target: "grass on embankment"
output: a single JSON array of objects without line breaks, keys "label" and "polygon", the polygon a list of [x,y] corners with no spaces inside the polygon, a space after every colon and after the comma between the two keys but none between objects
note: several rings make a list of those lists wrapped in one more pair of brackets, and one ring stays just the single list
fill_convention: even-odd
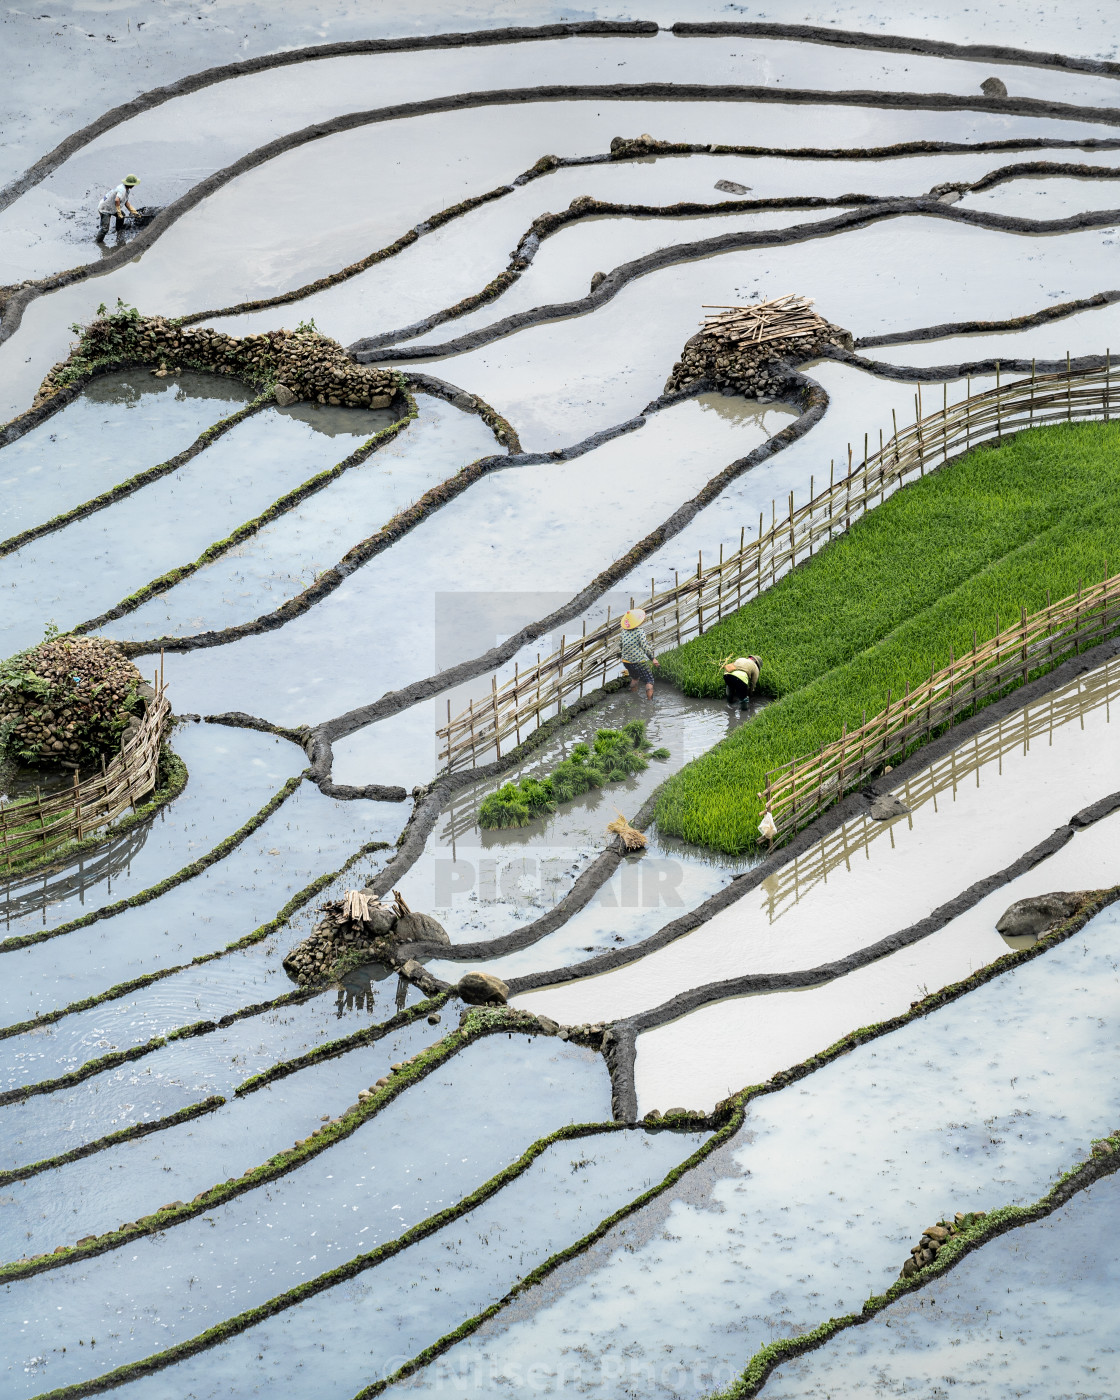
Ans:
[{"label": "grass on embankment", "polygon": [[731,853],[755,845],[766,772],[840,737],[843,722],[851,728],[886,706],[888,688],[895,699],[948,663],[950,645],[958,657],[989,637],[1018,620],[1021,606],[1031,612],[1075,591],[1080,580],[1099,582],[1106,567],[1120,567],[1120,424],[1076,424],[1026,431],[1001,447],[987,446],[898,492],[809,562],[704,635],[660,657],[663,674],[691,696],[723,695],[718,657],[754,653],[763,659],[760,689],[776,702],[668,781],[658,802],[656,818],[660,831]]}]

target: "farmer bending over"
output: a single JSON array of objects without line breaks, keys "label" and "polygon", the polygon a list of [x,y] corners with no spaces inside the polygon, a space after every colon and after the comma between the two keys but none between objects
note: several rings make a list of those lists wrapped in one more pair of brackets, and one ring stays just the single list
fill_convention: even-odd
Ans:
[{"label": "farmer bending over", "polygon": [[650,667],[659,665],[642,624],[646,619],[645,610],[634,608],[624,614],[619,622],[621,627],[620,650],[622,659],[631,682],[630,691],[636,691],[640,680],[644,682],[647,699],[653,699],[653,675]]},{"label": "farmer bending over", "polygon": [[100,228],[95,241],[102,242],[107,235],[111,218],[115,219],[115,232],[120,234],[124,227],[126,210],[135,217],[138,212],[131,202],[131,190],[140,183],[139,177],[134,174],[127,174],[120,184],[105,193],[99,202]]},{"label": "farmer bending over", "polygon": [[760,675],[761,661],[757,656],[749,656],[727,661],[723,666],[726,699],[729,705],[734,705],[737,701],[741,709],[748,708]]}]

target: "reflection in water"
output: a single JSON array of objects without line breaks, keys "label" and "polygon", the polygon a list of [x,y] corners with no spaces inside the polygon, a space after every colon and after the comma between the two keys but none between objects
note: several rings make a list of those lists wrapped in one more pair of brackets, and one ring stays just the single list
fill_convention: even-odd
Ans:
[{"label": "reflection in water", "polygon": [[45,910],[51,905],[77,895],[84,905],[86,890],[96,887],[99,903],[111,900],[113,875],[128,874],[131,862],[144,845],[157,815],[72,862],[64,871],[39,869],[32,874],[0,881],[0,914],[6,925],[36,911],[42,911],[44,926],[46,922]]},{"label": "reflection in water", "polygon": [[[154,377],[147,369],[133,369],[112,373],[95,379],[82,390],[82,397],[93,404],[137,406],[143,397],[166,394],[170,388],[168,380]],[[185,370],[170,381],[177,402],[190,399],[214,400],[239,405],[248,401],[250,395],[243,383],[231,377]]]},{"label": "reflection in water", "polygon": [[[1020,750],[1027,755],[1032,743],[1051,742],[1054,730],[1077,720],[1083,729],[1085,716],[1104,707],[1106,723],[1110,722],[1110,700],[1120,696],[1120,657],[1039,702],[1021,709],[965,742],[894,791],[913,812],[932,801],[934,812],[940,811],[938,802],[955,801],[958,785],[969,780],[979,789],[983,770],[988,777],[1000,777],[1004,755]],[[894,849],[893,821],[879,822],[861,815],[824,837],[809,851],[783,867],[762,884],[771,924],[792,908],[808,892],[842,864],[850,871],[852,858],[871,859],[870,845],[885,834]],[[1013,947],[1029,946],[1030,940],[1008,940]],[[912,817],[905,818],[912,829]]]},{"label": "reflection in water", "polygon": [[751,426],[770,437],[788,425],[791,420],[797,416],[796,411],[784,403],[765,403],[716,393],[698,395],[696,401],[705,412],[714,412],[722,419],[736,426]]},{"label": "reflection in water", "polygon": [[[336,994],[336,1019],[341,1019],[348,1013],[356,1011],[374,1013],[378,1008],[378,990],[376,984],[383,982],[392,975],[392,970],[379,963],[367,963],[352,969],[345,974],[339,983]],[[396,1010],[403,1010],[409,987],[408,979],[398,975],[395,1002]]]}]

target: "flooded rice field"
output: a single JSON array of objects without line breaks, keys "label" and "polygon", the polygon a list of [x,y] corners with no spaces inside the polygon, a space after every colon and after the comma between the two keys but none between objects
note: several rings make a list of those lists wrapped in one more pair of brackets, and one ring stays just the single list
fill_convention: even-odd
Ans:
[{"label": "flooded rice field", "polygon": [[991,1376],[1022,1397],[1049,1396],[1074,1383],[1086,1395],[1108,1395],[1120,1381],[1109,1319],[1102,1303],[1115,1289],[1115,1263],[1102,1245],[1112,1231],[1118,1207],[1116,1177],[1111,1176],[1094,1185],[1052,1215],[999,1238],[926,1291],[924,1298],[901,1302],[873,1325],[851,1331],[823,1350],[779,1369],[767,1388],[776,1400],[806,1400],[829,1395],[838,1378],[850,1396],[882,1394],[882,1385],[919,1387],[943,1384],[945,1376],[983,1390]]},{"label": "flooded rice field", "polygon": [[[12,111],[0,206],[0,1386],[6,1397],[361,1400],[407,1392],[652,1397],[932,1394],[1112,1395],[1116,1271],[1103,1248],[1116,1210],[1120,765],[1120,624],[1105,560],[1083,559],[1073,646],[1061,624],[1007,647],[998,694],[964,704],[841,784],[780,838],[701,847],[661,829],[658,801],[704,757],[780,728],[797,686],[772,673],[748,606],[735,646],[763,652],[760,688],[742,706],[724,701],[710,592],[695,622],[709,694],[627,687],[617,636],[559,704],[537,665],[668,589],[688,590],[880,451],[921,452],[920,470],[869,492],[869,510],[980,444],[1014,453],[1025,421],[987,409],[1014,379],[1059,375],[1046,430],[1076,480],[1084,445],[1060,420],[1114,420],[1111,345],[1120,341],[1113,263],[1120,222],[1120,75],[1093,20],[951,7],[951,16],[731,16],[708,4],[631,21],[429,3],[402,26],[325,1],[262,11],[238,1],[179,26],[128,3],[114,80],[68,20],[12,18],[18,52],[74,90]],[[757,573],[755,595],[863,540],[850,515]],[[128,171],[150,217],[96,240],[98,198]],[[967,1248],[898,1270],[929,1222],[967,1212]],[[704,316],[736,308],[755,329],[720,348]],[[808,655],[831,625],[826,597],[817,616],[786,618]],[[928,566],[918,538],[900,592],[919,598]],[[831,712],[818,717],[820,753],[850,731]],[[466,712],[473,758],[438,731]],[[512,684],[520,707],[495,742],[492,719]],[[969,435],[947,447],[948,424],[968,408]],[[946,633],[939,665],[968,665]]]}]

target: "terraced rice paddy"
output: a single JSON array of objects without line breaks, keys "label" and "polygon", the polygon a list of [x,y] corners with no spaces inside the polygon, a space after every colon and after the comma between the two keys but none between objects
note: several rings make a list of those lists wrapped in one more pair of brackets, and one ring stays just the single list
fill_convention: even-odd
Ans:
[{"label": "terraced rice paddy", "polygon": [[[1120,621],[941,729],[769,848],[759,836],[766,782],[1022,615],[1117,571],[1114,261],[1120,218],[1120,70],[1094,17],[1063,12],[738,16],[708,5],[621,22],[604,13],[480,12],[465,4],[374,16],[320,0],[309,7],[115,8],[100,50],[76,18],[12,16],[11,139],[0,158],[0,652],[0,681],[45,634],[108,637],[168,689],[182,789],[38,864],[0,853],[0,1392],[18,1398],[362,1400],[414,1392],[615,1398],[925,1394],[1114,1395],[1115,1270],[1107,1256],[1120,1143],[1116,1084]],[[1067,397],[1043,424],[988,420],[803,556],[797,551],[662,649],[654,700],[626,687],[615,642],[559,708],[528,675],[651,595],[687,588],[879,449],[958,406],[1035,381]],[[754,367],[747,357],[667,392],[705,311],[791,292],[807,296],[837,334]],[[482,825],[479,808],[502,783],[542,779],[599,730],[637,721],[664,757],[510,828]],[[435,917],[447,940],[380,944],[298,975],[284,959],[353,890]],[[133,168],[154,220],[94,243],[96,195]],[[761,655],[761,689],[743,710],[725,704],[720,659]],[[995,927],[1009,904],[1069,893],[1051,923],[1006,936]],[[929,1224],[978,1211],[956,1241],[898,1272]],[[156,351],[152,317],[183,318],[193,355]],[[5,799],[75,779],[6,765]],[[466,712],[476,764],[449,759],[445,726]],[[497,694],[523,685],[516,727],[494,739]],[[622,815],[646,835],[628,854],[605,828]],[[479,1002],[466,974],[501,979]]]}]

